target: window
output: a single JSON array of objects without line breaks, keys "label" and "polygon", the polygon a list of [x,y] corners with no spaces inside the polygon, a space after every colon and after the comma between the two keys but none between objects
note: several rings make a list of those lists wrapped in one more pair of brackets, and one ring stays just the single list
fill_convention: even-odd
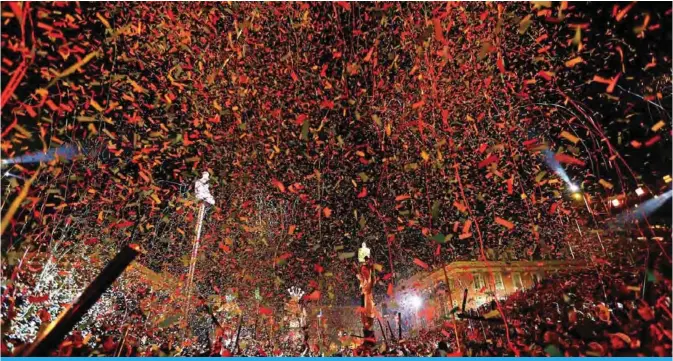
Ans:
[{"label": "window", "polygon": [[521,274],[517,272],[516,273],[512,273],[512,278],[514,286],[518,291],[518,289],[522,289],[524,288],[521,276]]},{"label": "window", "polygon": [[495,286],[497,290],[504,290],[505,288],[502,276],[503,275],[499,272],[495,272],[494,274]]},{"label": "window", "polygon": [[480,291],[478,290],[480,290],[485,286],[483,276],[479,273],[474,273],[473,276],[473,284],[474,290]]}]

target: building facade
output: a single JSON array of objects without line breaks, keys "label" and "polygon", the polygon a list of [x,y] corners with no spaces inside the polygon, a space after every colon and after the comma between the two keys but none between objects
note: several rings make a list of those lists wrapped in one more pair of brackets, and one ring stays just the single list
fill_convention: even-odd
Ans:
[{"label": "building facade", "polygon": [[[444,270],[440,269],[430,273],[420,273],[399,283],[395,290],[398,297],[403,297],[413,294],[423,298],[427,304],[431,304],[438,308],[433,314],[440,316],[448,314],[452,308],[457,307],[462,308],[462,303],[465,298],[465,310],[475,309],[483,304],[491,301],[496,297],[502,299],[515,292],[532,287],[538,282],[559,270],[583,269],[588,267],[588,262],[577,260],[547,260],[545,261],[514,261],[510,262],[496,261],[483,262],[479,261],[458,261],[447,265]],[[448,279],[448,288],[446,284]]]}]

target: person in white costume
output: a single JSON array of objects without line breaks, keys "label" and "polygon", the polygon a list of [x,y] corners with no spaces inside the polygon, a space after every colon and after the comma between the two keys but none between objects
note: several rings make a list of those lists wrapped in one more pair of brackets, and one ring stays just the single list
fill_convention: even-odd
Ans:
[{"label": "person in white costume", "polygon": [[208,183],[209,179],[209,174],[206,170],[202,173],[202,177],[195,182],[195,191],[197,200],[202,200],[211,205],[215,204],[214,198],[210,192]]}]

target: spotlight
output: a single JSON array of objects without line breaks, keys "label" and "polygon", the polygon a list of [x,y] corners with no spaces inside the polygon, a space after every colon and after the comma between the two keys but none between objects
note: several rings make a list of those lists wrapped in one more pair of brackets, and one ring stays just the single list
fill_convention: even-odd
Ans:
[{"label": "spotlight", "polygon": [[636,189],[635,192],[638,196],[642,196],[645,192],[642,187],[640,187]]},{"label": "spotlight", "polygon": [[621,203],[620,203],[619,199],[616,198],[612,200],[611,203],[613,207],[619,207]]},{"label": "spotlight", "polygon": [[415,309],[419,309],[422,306],[423,302],[422,298],[418,296],[411,296],[409,301],[410,301],[411,306]]},{"label": "spotlight", "polygon": [[670,183],[673,179],[670,175],[665,175],[663,178],[664,182],[666,183]]},{"label": "spotlight", "polygon": [[574,184],[570,184],[569,188],[571,192],[576,192],[580,189],[579,188],[578,186]]}]

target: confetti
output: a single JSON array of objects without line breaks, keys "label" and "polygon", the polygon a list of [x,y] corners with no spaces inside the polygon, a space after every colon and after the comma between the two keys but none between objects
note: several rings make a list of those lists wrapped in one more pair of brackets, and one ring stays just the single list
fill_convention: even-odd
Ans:
[{"label": "confetti", "polygon": [[[605,251],[591,231],[647,199],[603,207],[617,195],[633,196],[634,184],[655,195],[670,167],[670,141],[671,58],[665,40],[670,31],[670,4],[631,3],[615,4],[552,2],[518,3],[217,3],[131,3],[3,2],[2,178],[7,205],[2,218],[3,285],[9,284],[1,322],[12,326],[10,336],[28,344],[37,335],[42,319],[55,319],[122,244],[138,242],[146,252],[133,271],[116,283],[81,324],[83,330],[127,330],[128,337],[95,332],[88,343],[102,355],[121,356],[145,337],[138,351],[156,352],[182,329],[196,336],[168,355],[199,355],[210,346],[203,340],[232,339],[240,315],[245,320],[239,349],[242,354],[260,346],[250,340],[251,322],[260,339],[282,339],[291,287],[301,288],[310,321],[321,310],[325,316],[325,341],[346,328],[331,323],[337,306],[352,305],[359,297],[357,249],[366,241],[381,278],[374,287],[377,313],[384,302],[391,311],[399,285],[416,274],[441,267],[445,260],[534,261],[599,256],[601,267],[622,266],[609,226],[601,237]],[[490,343],[525,355],[512,328],[521,319],[511,307],[484,325],[487,336],[501,316],[507,319],[513,350],[503,329]],[[201,201],[195,198],[195,182],[207,170],[214,203],[205,205],[199,242],[195,244]],[[205,334],[200,318],[209,307],[223,327],[218,338]],[[123,319],[121,299],[148,317],[138,324],[133,310]],[[422,317],[441,313],[426,299]],[[570,185],[576,183],[587,202],[575,198]]]},{"label": "confetti", "polygon": [[500,225],[510,230],[514,228],[514,224],[511,222],[503,219],[499,217],[495,217],[495,222]]},{"label": "confetti", "polygon": [[429,268],[428,264],[424,262],[417,258],[414,258],[414,263],[420,267],[426,270],[430,269]]},{"label": "confetti", "polygon": [[562,137],[566,139],[574,144],[577,144],[580,140],[579,138],[565,131],[562,131],[560,135]]}]

